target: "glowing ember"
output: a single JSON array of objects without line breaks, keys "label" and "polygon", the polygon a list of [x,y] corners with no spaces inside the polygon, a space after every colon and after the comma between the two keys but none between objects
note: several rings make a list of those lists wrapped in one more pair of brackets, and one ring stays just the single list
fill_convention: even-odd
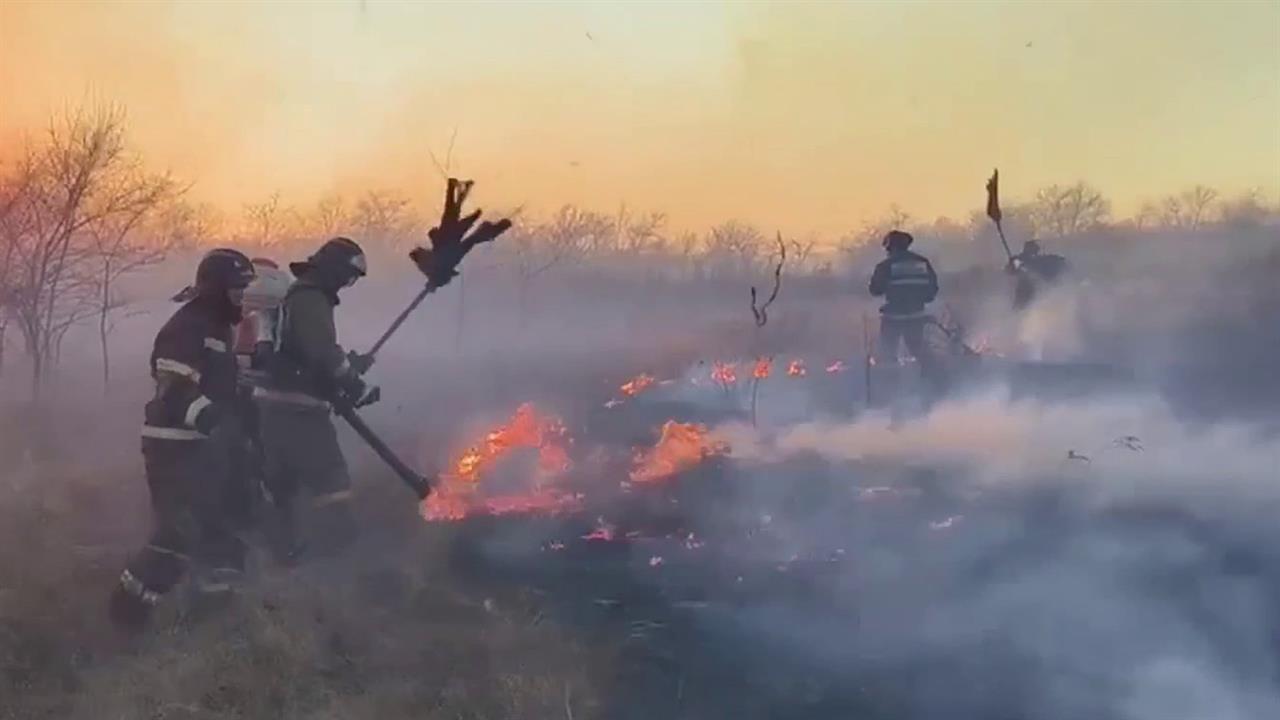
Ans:
[{"label": "glowing ember", "polygon": [[619,406],[623,404],[622,400],[612,399],[604,403],[604,407],[607,409],[611,409]]},{"label": "glowing ember", "polygon": [[787,370],[787,375],[790,377],[803,377],[807,374],[807,370],[804,361],[800,359],[793,359],[789,364]]},{"label": "glowing ember", "polygon": [[656,483],[696,466],[706,458],[727,453],[729,449],[726,443],[709,439],[707,428],[702,425],[669,420],[662,427],[659,439],[652,448],[638,452],[635,456],[630,478],[633,483]]},{"label": "glowing ember", "polygon": [[837,360],[826,367],[826,373],[839,373],[844,371],[848,368],[841,360]]},{"label": "glowing ember", "polygon": [[647,374],[642,373],[620,386],[621,392],[627,397],[634,397],[652,386],[656,382],[655,378]]},{"label": "glowing ember", "polygon": [[755,363],[752,374],[753,378],[758,380],[768,378],[772,370],[772,358],[759,358]]},{"label": "glowing ember", "polygon": [[[546,483],[569,470],[571,463],[566,447],[569,441],[563,424],[557,417],[540,415],[531,403],[520,406],[509,421],[486,434],[483,440],[463,451],[455,462],[451,471],[441,475],[439,484],[421,507],[422,515],[429,520],[458,520],[474,514],[506,514],[526,512],[551,513],[575,509],[580,505],[581,497],[545,487]],[[522,448],[537,450],[537,461],[529,492],[487,498],[481,491],[480,480],[496,463],[513,451]]]},{"label": "glowing ember", "polygon": [[736,383],[737,379],[736,369],[736,365],[732,363],[720,363],[718,362],[713,364],[713,369],[711,375],[711,379],[715,382],[727,387],[729,385]]},{"label": "glowing ember", "polygon": [[685,548],[690,550],[705,547],[705,542],[697,539],[693,533],[690,533],[684,543]]},{"label": "glowing ember", "polygon": [[664,561],[661,556],[652,556],[649,560],[649,567],[655,567],[660,566]]}]

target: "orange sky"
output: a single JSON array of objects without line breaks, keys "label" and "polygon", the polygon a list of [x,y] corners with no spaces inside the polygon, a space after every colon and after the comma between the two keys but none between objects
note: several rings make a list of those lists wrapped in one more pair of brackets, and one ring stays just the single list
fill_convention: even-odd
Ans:
[{"label": "orange sky", "polygon": [[1280,2],[767,3],[537,3],[437,4],[342,0],[326,2],[93,2],[0,0],[0,141],[40,127],[54,109],[88,98],[125,104],[132,136],[149,160],[195,182],[195,197],[232,208],[277,192],[303,205],[325,193],[386,186],[434,198],[440,182],[427,150],[442,156],[456,127],[455,168],[477,180],[484,201],[545,211],[567,202],[609,211],[620,204],[667,211],[676,226],[695,228],[734,217],[792,233],[847,230],[896,201],[919,217],[962,216],[981,205],[984,178],[999,164],[1009,195],[1028,194],[1035,186],[1086,178],[1112,197],[1120,213],[1134,210],[1141,200],[1203,182],[1231,193],[1251,187],[1280,192]]}]

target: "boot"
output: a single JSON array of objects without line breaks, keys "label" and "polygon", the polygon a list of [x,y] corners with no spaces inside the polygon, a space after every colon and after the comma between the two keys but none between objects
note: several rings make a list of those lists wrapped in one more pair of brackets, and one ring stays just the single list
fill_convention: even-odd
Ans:
[{"label": "boot", "polygon": [[108,604],[108,615],[113,625],[122,631],[131,634],[141,632],[146,626],[151,614],[153,606],[118,584],[112,592]]}]

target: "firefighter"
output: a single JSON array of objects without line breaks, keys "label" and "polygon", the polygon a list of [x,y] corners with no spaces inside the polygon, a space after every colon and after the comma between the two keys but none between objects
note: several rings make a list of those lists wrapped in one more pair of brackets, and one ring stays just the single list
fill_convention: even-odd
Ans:
[{"label": "firefighter", "polygon": [[876,354],[882,362],[896,362],[900,340],[905,343],[909,352],[919,362],[924,378],[935,386],[941,383],[940,370],[937,362],[925,341],[924,329],[933,319],[925,312],[925,306],[936,298],[939,288],[936,273],[927,258],[908,250],[914,239],[909,233],[894,229],[885,235],[882,242],[888,257],[876,265],[869,286],[871,296],[885,298],[885,304],[880,307],[881,318],[879,346]]},{"label": "firefighter", "polygon": [[[362,376],[371,361],[360,355],[345,353],[337,341],[334,318],[340,292],[366,275],[366,258],[358,243],[340,236],[325,242],[308,260],[289,264],[296,279],[284,298],[265,387],[256,388],[266,466],[266,487],[272,497],[274,511],[268,535],[280,561],[294,563],[305,548],[323,555],[337,551],[351,539],[355,531],[350,509],[351,481],[330,414],[331,401],[354,401],[366,393]],[[299,531],[298,495],[305,490],[311,501],[302,516],[314,529],[305,533]]]},{"label": "firefighter", "polygon": [[1066,268],[1066,259],[1059,255],[1044,253],[1038,241],[1033,239],[1026,242],[1021,253],[1010,258],[1007,268],[1008,272],[1016,277],[1014,296],[1014,308],[1018,310],[1026,309],[1034,300],[1040,289],[1053,285],[1058,281]]},{"label": "firefighter", "polygon": [[250,259],[235,250],[219,249],[208,252],[198,264],[195,283],[173,298],[184,305],[165,323],[156,337],[150,363],[156,387],[154,397],[146,404],[141,444],[153,515],[153,529],[148,542],[129,562],[109,600],[109,615],[119,627],[138,630],[145,624],[155,604],[178,583],[193,560],[205,571],[197,590],[224,596],[243,571],[244,547],[234,535],[226,514],[226,482],[229,475],[224,446],[211,439],[231,430],[236,422],[236,366],[232,351],[232,328],[241,318],[242,294],[255,275]]}]

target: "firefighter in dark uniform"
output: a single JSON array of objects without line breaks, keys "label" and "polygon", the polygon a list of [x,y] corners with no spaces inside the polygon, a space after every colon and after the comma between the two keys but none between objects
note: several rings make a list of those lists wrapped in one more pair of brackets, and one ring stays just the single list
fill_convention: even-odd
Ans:
[{"label": "firefighter in dark uniform", "polygon": [[1014,296],[1014,307],[1018,310],[1025,309],[1033,302],[1040,289],[1053,285],[1059,280],[1066,268],[1066,260],[1062,256],[1043,252],[1040,243],[1035,240],[1028,240],[1024,245],[1022,252],[1010,259],[1006,270],[1016,277]]},{"label": "firefighter in dark uniform", "polygon": [[[364,395],[366,387],[360,376],[368,369],[369,361],[361,355],[345,353],[337,340],[334,317],[340,291],[365,276],[367,269],[364,253],[354,241],[340,237],[328,241],[306,261],[289,264],[296,278],[283,302],[266,386],[256,389],[266,467],[266,483],[275,511],[268,534],[281,561],[294,562],[304,549],[323,556],[338,551],[354,537],[354,525],[350,510],[351,480],[330,413],[332,401],[341,398],[353,401]],[[308,507],[298,508],[298,495],[305,490],[310,499]],[[306,520],[307,530],[300,530],[300,520]]]},{"label": "firefighter in dark uniform", "polygon": [[879,345],[876,355],[883,362],[897,362],[899,342],[905,342],[908,350],[920,365],[924,379],[937,387],[941,382],[940,367],[925,341],[925,328],[932,320],[924,308],[937,297],[939,288],[936,274],[930,262],[924,257],[909,250],[914,238],[906,232],[894,230],[886,234],[882,243],[889,256],[876,265],[868,288],[872,297],[884,297],[886,302],[880,309],[881,317]]},{"label": "firefighter in dark uniform", "polygon": [[234,534],[227,517],[226,485],[230,476],[224,444],[212,439],[226,432],[236,432],[237,370],[232,348],[232,327],[240,320],[242,294],[255,275],[248,257],[234,250],[220,249],[207,253],[198,265],[195,284],[174,298],[185,303],[163,326],[156,337],[150,363],[157,391],[146,405],[141,447],[153,513],[153,530],[148,542],[128,564],[109,600],[110,617],[120,626],[138,630],[146,621],[154,605],[180,581],[194,560],[204,571],[198,590],[223,595],[243,571],[244,547]]}]

